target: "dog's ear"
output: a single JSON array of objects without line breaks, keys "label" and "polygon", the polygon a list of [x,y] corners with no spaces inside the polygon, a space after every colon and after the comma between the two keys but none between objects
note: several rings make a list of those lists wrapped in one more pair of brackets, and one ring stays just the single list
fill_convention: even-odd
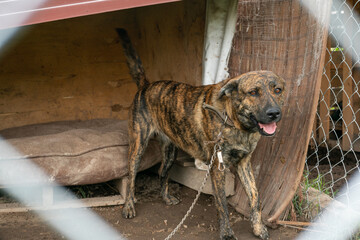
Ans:
[{"label": "dog's ear", "polygon": [[233,78],[235,79],[230,79],[220,90],[218,95],[218,99],[220,99],[224,96],[230,97],[232,95],[233,91],[238,91],[238,86],[240,79],[238,78]]}]

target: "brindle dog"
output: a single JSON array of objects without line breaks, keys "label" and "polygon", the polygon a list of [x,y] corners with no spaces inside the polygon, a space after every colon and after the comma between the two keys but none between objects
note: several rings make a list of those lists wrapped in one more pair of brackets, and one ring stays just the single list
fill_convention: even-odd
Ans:
[{"label": "brindle dog", "polygon": [[[192,86],[187,84],[171,81],[160,81],[149,83],[146,79],[141,62],[133,48],[125,30],[117,29],[118,33],[121,39],[131,74],[139,89],[134,98],[129,115],[129,179],[128,192],[122,214],[124,218],[133,218],[136,214],[134,205],[136,200],[134,194],[135,178],[141,158],[151,137],[156,136],[162,141],[163,161],[159,171],[162,197],[166,204],[171,205],[179,203],[178,199],[170,195],[168,187],[168,172],[176,158],[177,148],[184,150],[193,157],[202,160],[208,165],[214,151],[215,142],[220,146],[225,167],[235,167],[249,199],[251,208],[251,220],[254,234],[262,239],[269,239],[267,230],[261,219],[261,206],[250,161],[253,152],[261,136],[274,136],[276,129],[276,124],[281,118],[281,110],[284,100],[285,83],[282,78],[270,71],[259,71],[246,73],[231,79],[225,80],[217,84],[205,86]],[[216,158],[210,171],[214,193],[215,203],[218,213],[220,228],[220,239],[236,239],[229,223],[227,203],[224,187],[225,181],[225,172],[219,170],[219,159]]]}]

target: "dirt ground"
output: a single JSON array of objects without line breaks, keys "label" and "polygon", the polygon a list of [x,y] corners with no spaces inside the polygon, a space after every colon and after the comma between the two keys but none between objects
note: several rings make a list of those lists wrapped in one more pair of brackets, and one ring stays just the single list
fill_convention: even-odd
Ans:
[{"label": "dirt ground", "polygon": [[[172,192],[181,199],[181,203],[175,206],[167,206],[162,202],[159,192],[159,182],[157,176],[151,172],[147,171],[139,174],[137,181],[137,195],[138,201],[136,205],[137,213],[137,217],[133,219],[123,219],[121,216],[121,206],[92,208],[94,211],[122,234],[127,239],[136,240],[151,239],[164,239],[180,221],[185,214],[195,197],[196,191],[190,189],[175,183],[171,183],[170,188]],[[22,239],[33,240],[49,240],[66,239],[61,234],[57,233],[48,226],[32,212],[26,213],[0,213],[0,240],[18,240]],[[187,239],[200,240],[204,239],[208,240],[219,239],[217,217],[212,196],[202,194],[198,202],[183,226],[179,231],[172,239]],[[230,207],[230,221],[236,236],[240,239],[259,239],[253,236],[249,221]],[[281,227],[277,229],[270,229],[270,233],[271,239],[281,240],[294,239],[298,233],[293,229]]]}]

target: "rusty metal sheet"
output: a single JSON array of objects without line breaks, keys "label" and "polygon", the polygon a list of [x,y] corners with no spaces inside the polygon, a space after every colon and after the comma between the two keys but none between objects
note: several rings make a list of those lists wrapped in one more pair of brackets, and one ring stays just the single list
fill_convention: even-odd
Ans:
[{"label": "rusty metal sheet", "polygon": [[51,21],[82,16],[119,10],[165,3],[174,2],[180,0],[46,0],[14,0],[10,1],[0,1],[0,29],[3,29],[22,26]]}]

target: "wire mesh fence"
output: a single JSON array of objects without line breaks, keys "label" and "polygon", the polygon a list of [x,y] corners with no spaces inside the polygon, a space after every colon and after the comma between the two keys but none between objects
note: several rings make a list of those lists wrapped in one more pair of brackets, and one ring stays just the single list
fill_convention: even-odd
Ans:
[{"label": "wire mesh fence", "polygon": [[328,200],[346,194],[346,192],[339,192],[340,187],[348,185],[352,175],[360,171],[359,161],[360,157],[360,95],[359,91],[360,77],[360,26],[357,19],[360,12],[360,0],[340,0],[332,5],[327,47],[318,106],[306,162],[302,187],[302,192],[295,196],[296,202],[294,208],[301,211],[305,217],[311,220],[327,205]]}]

